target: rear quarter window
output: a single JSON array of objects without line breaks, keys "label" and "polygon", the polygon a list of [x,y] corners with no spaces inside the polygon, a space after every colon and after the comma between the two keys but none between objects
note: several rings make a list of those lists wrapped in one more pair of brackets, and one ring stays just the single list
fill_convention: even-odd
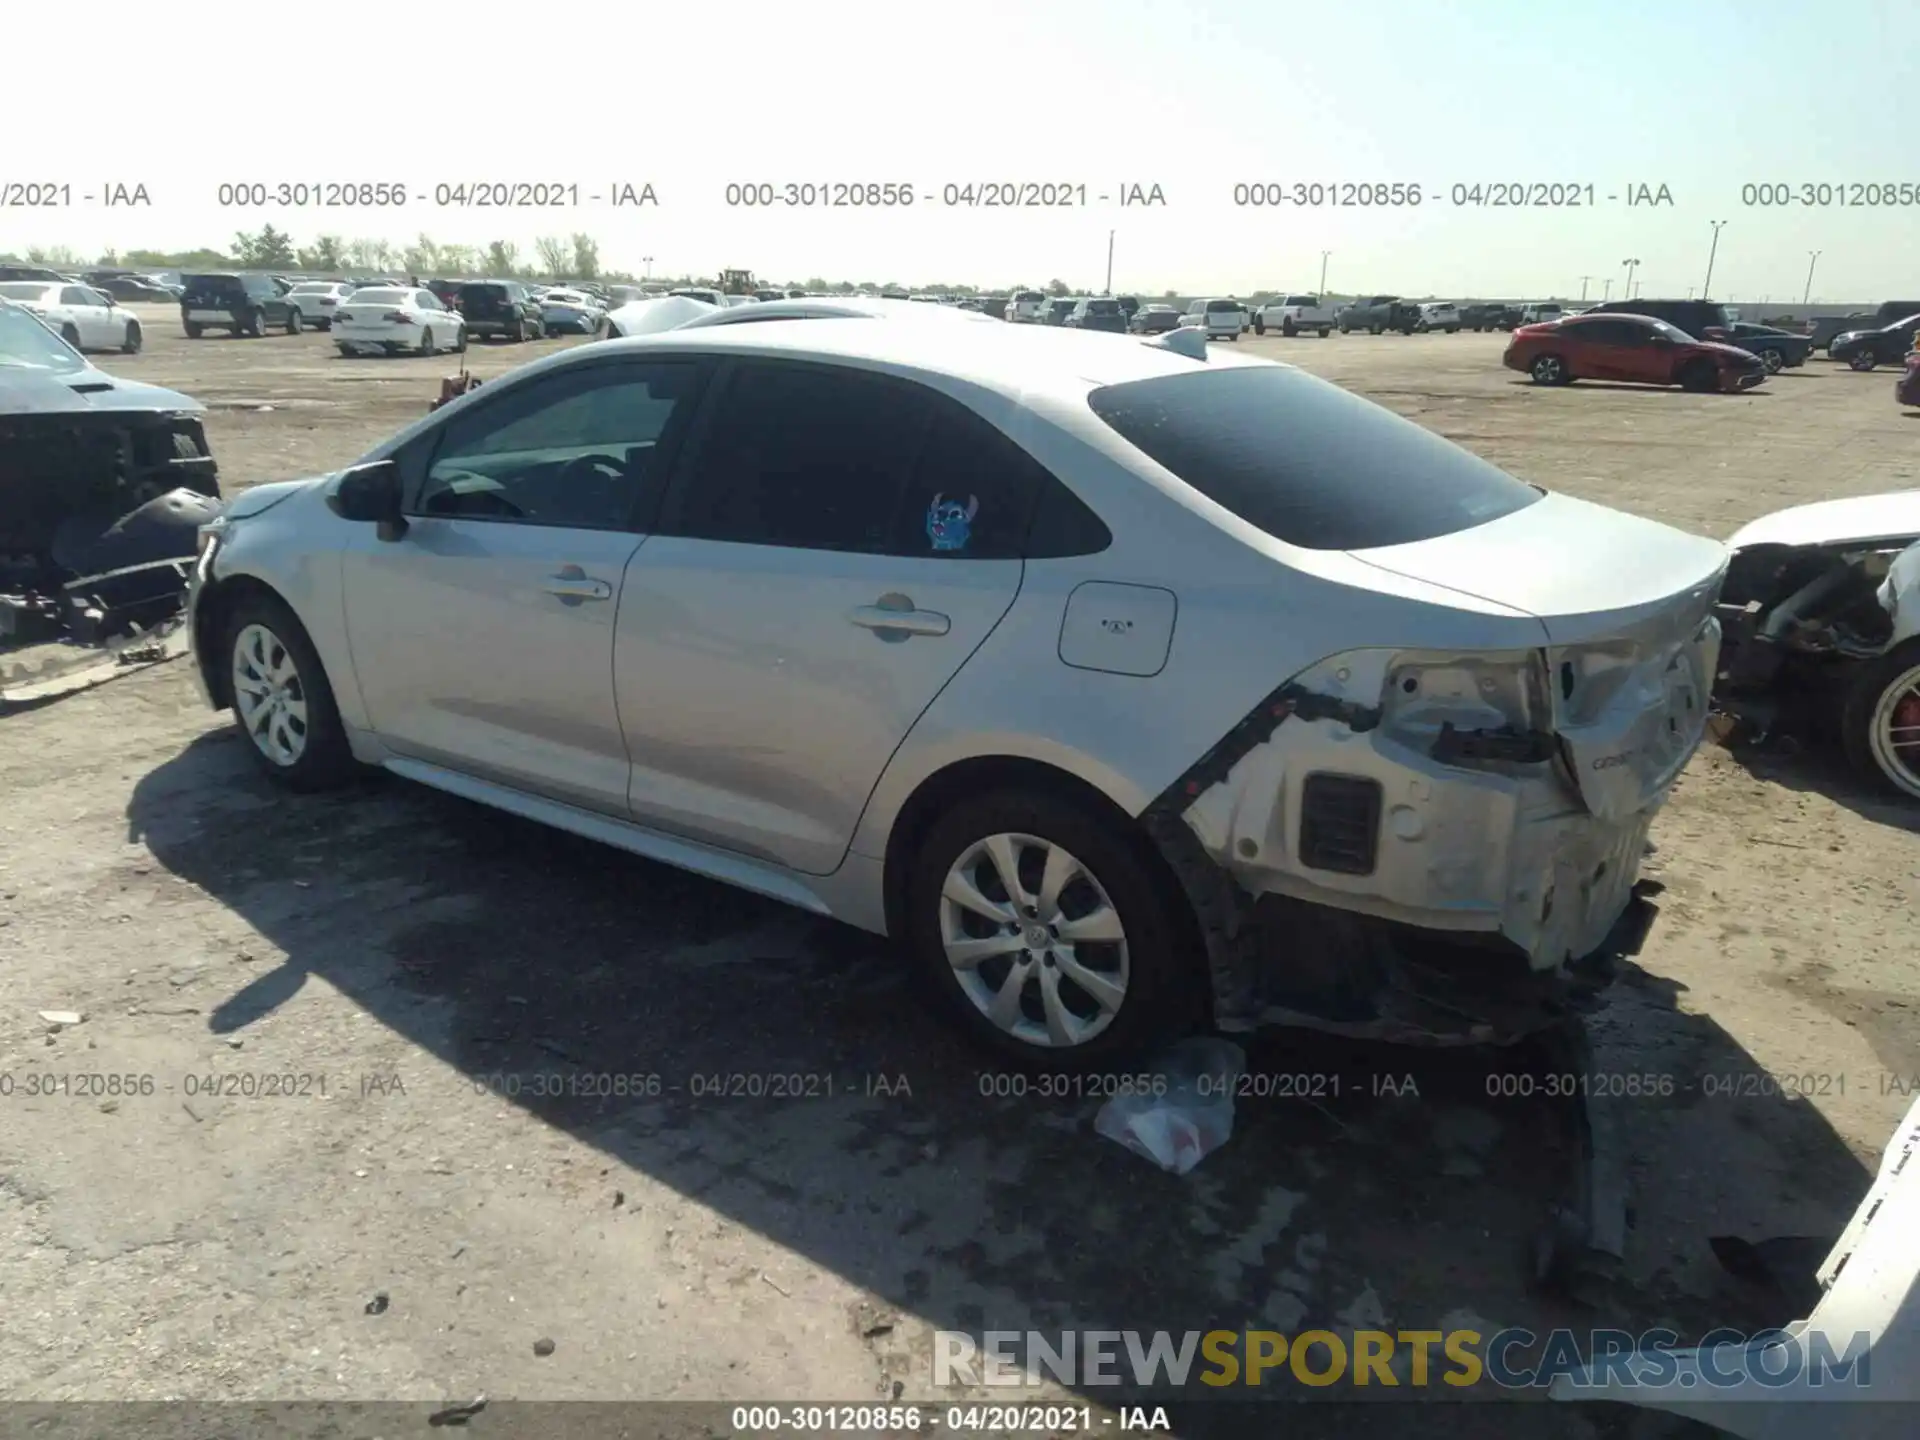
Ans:
[{"label": "rear quarter window", "polygon": [[1326,381],[1287,367],[1254,366],[1129,382],[1095,389],[1088,400],[1095,414],[1123,438],[1200,493],[1279,541],[1313,550],[1367,549],[1425,540],[1486,524],[1538,501],[1541,492],[1417,424]]}]

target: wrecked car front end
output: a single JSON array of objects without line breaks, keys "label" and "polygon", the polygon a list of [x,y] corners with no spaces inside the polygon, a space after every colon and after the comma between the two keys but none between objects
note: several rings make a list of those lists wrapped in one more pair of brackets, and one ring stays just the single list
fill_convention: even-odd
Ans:
[{"label": "wrecked car front end", "polygon": [[1733,556],[1718,610],[1728,638],[1714,694],[1727,734],[1761,742],[1782,731],[1835,738],[1863,776],[1920,799],[1920,490],[1804,505],[1761,518],[1731,537]]},{"label": "wrecked car front end", "polygon": [[94,368],[50,334],[5,333],[38,323],[16,311],[0,313],[0,641],[26,642],[61,637],[91,642],[132,626],[147,626],[179,609],[194,552],[195,532],[219,507],[217,474],[198,403],[172,391],[121,381]]}]

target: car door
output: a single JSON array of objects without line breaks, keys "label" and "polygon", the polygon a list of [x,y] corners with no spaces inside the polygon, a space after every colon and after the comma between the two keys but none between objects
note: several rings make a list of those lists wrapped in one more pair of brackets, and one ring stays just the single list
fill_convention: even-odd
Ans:
[{"label": "car door", "polygon": [[631,800],[634,817],[649,826],[817,875],[839,867],[875,782],[913,724],[1004,616],[1020,587],[1020,550],[1032,488],[1018,466],[975,462],[963,434],[972,413],[915,383],[843,366],[756,359],[729,363],[677,470],[662,525],[628,569],[615,644],[615,689],[633,763]]},{"label": "car door", "polygon": [[344,590],[354,672],[372,726],[394,753],[621,817],[627,814],[628,760],[612,683],[613,642],[622,574],[644,537],[702,370],[695,362],[620,357],[565,367],[483,394],[400,452],[409,524],[399,540],[383,541],[368,526],[345,559]]},{"label": "car door", "polygon": [[1576,319],[1560,324],[1559,333],[1565,345],[1570,371],[1575,377],[1616,381],[1637,380],[1631,348],[1634,340],[1634,327],[1613,319]]}]

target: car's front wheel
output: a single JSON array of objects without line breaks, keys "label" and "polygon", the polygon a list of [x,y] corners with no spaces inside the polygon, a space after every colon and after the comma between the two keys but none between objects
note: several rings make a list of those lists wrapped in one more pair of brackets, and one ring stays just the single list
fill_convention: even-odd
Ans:
[{"label": "car's front wheel", "polygon": [[82,348],[81,337],[77,328],[72,323],[62,324],[60,331],[61,338],[70,346],[77,350]]},{"label": "car's front wheel", "polygon": [[1761,349],[1758,353],[1769,374],[1778,374],[1784,366],[1784,356],[1782,351],[1773,347]]},{"label": "car's front wheel", "polygon": [[123,353],[131,355],[139,353],[142,347],[143,339],[141,327],[137,322],[129,321],[125,328],[121,348]]},{"label": "car's front wheel", "polygon": [[228,619],[226,647],[233,713],[257,763],[275,780],[301,792],[332,787],[351,777],[355,767],[328,679],[303,627],[286,604],[271,594],[255,593],[240,598]]},{"label": "car's front wheel", "polygon": [[1044,793],[1002,791],[962,802],[933,825],[919,847],[905,895],[905,939],[921,975],[946,1011],[981,1042],[1017,1063],[1052,1071],[1084,1071],[1139,1055],[1193,1019],[1196,967],[1188,953],[1190,928],[1172,882],[1156,870],[1119,818],[1097,814],[1091,805]]},{"label": "car's front wheel", "polygon": [[1567,384],[1571,377],[1563,357],[1553,354],[1544,354],[1537,357],[1532,363],[1529,373],[1537,384],[1549,386]]},{"label": "car's front wheel", "polygon": [[1850,761],[1861,775],[1920,801],[1920,638],[1900,644],[1887,654],[1859,667],[1851,678],[1842,702],[1842,741]]},{"label": "car's front wheel", "polygon": [[296,308],[288,310],[284,328],[287,335],[297,335],[303,333],[304,319],[302,312]]},{"label": "car's front wheel", "polygon": [[1856,352],[1849,357],[1848,363],[1853,370],[1863,372],[1871,371],[1876,368],[1878,362],[1877,357],[1872,351],[1863,349]]}]

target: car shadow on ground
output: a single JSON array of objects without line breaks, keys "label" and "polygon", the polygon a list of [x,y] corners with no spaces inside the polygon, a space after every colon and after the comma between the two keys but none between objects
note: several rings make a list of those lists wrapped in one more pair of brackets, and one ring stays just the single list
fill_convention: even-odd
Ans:
[{"label": "car shadow on ground", "polygon": [[[377,779],[334,796],[290,798],[257,774],[237,734],[208,735],[138,780],[127,810],[130,836],[284,952],[284,962],[222,1000],[206,1021],[215,1034],[242,1034],[318,976],[393,1031],[557,1128],[940,1329],[1412,1328],[1668,1324],[1694,1338],[1718,1323],[1756,1328],[1792,1318],[1791,1304],[1719,1272],[1706,1249],[1710,1234],[1836,1234],[1865,1190],[1866,1172],[1812,1104],[1768,1094],[1757,1063],[1709,1017],[1682,1012],[1675,984],[1630,965],[1592,1026],[1600,1070],[1630,1094],[1635,1206],[1627,1276],[1592,1310],[1532,1287],[1530,1245],[1570,1163],[1565,1117],[1534,1070],[1480,1050],[1439,1057],[1274,1031],[1251,1045],[1250,1072],[1276,1081],[1237,1104],[1233,1137],[1185,1178],[1165,1173],[1093,1132],[1097,1094],[1046,1095],[968,1048],[925,1010],[883,941],[746,894],[418,787]],[[1565,1410],[1521,1404],[1420,1424],[1424,1433],[1562,1436]],[[659,1095],[534,1096],[532,1076],[661,1076]],[[1404,1410],[1340,1406],[1296,1433],[1404,1435]],[[929,1360],[891,1332],[869,1340],[884,1370],[925,1380]],[[1250,1433],[1225,1410],[1186,1433]],[[1754,1077],[1752,1097],[1727,1099],[1736,1076]]]},{"label": "car shadow on ground", "polygon": [[[1511,386],[1534,390],[1558,390],[1571,389],[1626,392],[1646,394],[1707,395],[1756,398],[1766,394],[1762,386],[1733,391],[1690,391],[1678,385],[1660,385],[1649,382],[1622,382],[1585,378],[1559,385],[1544,386],[1524,377],[1509,382]],[[1769,375],[1770,380],[1778,377]]]},{"label": "car shadow on ground", "polygon": [[1723,748],[1754,778],[1800,792],[1815,793],[1874,823],[1920,835],[1920,803],[1862,779],[1848,764],[1836,744],[1822,737],[1811,724],[1804,730],[1782,730],[1762,740],[1741,739],[1737,733]]}]

